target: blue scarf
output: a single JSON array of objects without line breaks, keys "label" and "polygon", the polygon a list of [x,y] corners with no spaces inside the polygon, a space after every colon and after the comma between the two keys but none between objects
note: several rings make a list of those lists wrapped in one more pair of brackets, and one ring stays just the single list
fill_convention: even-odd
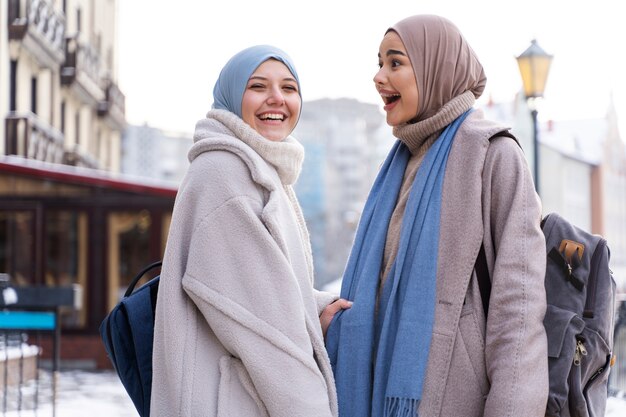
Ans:
[{"label": "blue scarf", "polygon": [[421,397],[431,339],[434,315],[441,198],[446,163],[454,136],[470,109],[447,127],[426,154],[416,175],[404,213],[398,252],[380,295],[376,312],[376,303],[388,226],[398,197],[410,153],[406,146],[398,141],[391,150],[378,175],[365,205],[342,282],[341,297],[354,301],[352,307],[337,314],[328,329],[326,342],[336,381],[339,404],[339,415],[346,417],[385,416],[416,416]]}]

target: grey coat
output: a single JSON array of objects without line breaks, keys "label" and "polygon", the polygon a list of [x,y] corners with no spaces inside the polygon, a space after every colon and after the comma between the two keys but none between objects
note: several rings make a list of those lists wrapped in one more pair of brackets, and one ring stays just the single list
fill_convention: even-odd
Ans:
[{"label": "grey coat", "polygon": [[[545,240],[540,228],[541,209],[523,153],[515,141],[507,137],[491,137],[504,129],[482,118],[480,110],[470,114],[457,133],[447,164],[442,201],[435,318],[422,402],[419,411],[420,417],[510,417],[514,416],[533,417],[544,416],[548,390],[547,342],[543,322],[546,306],[544,283],[545,267]],[[488,321],[484,316],[475,274],[473,268],[482,242],[485,248],[492,287]]]}]

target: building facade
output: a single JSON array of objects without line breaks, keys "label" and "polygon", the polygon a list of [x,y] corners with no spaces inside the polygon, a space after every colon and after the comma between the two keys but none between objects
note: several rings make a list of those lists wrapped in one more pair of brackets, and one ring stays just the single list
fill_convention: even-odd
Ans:
[{"label": "building facade", "polygon": [[121,171],[126,174],[135,176],[152,178],[180,183],[186,172],[189,165],[188,153],[193,143],[192,134],[169,132],[147,125],[135,126],[131,125],[127,127],[122,136],[121,157]]},{"label": "building facade", "polygon": [[[73,308],[62,307],[59,311],[62,329],[61,360],[71,360],[85,367],[111,367],[100,339],[99,326],[103,318],[119,300],[133,276],[147,264],[162,257],[177,187],[175,183],[150,179],[139,180],[121,174],[121,138],[125,127],[125,98],[117,84],[116,25],[117,0],[1,0],[0,6],[0,187],[0,272],[10,277],[9,285],[27,287],[78,287],[79,301]],[[51,338],[43,338],[44,357],[54,350],[50,348]]]},{"label": "building facade", "polygon": [[7,0],[2,2],[0,51],[2,80],[2,97],[0,111],[4,119],[0,133],[6,140],[0,142],[0,153],[57,163],[119,171],[120,137],[125,124],[124,111],[124,96],[117,85],[117,62],[115,44],[116,1],[62,0]]},{"label": "building facade", "polygon": [[304,103],[299,123],[293,134],[305,146],[305,159],[302,172],[295,188],[301,204],[311,236],[316,275],[316,286],[320,288],[342,276],[365,201],[382,162],[394,140],[378,105],[363,103],[353,99],[321,99]]}]

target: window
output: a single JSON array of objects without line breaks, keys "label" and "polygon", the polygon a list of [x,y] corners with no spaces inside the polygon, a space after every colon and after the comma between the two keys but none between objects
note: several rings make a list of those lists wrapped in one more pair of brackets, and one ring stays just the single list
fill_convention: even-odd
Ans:
[{"label": "window", "polygon": [[35,114],[37,114],[37,78],[35,77],[31,77],[31,112]]},{"label": "window", "polygon": [[13,59],[10,63],[10,100],[9,107],[10,105],[9,111],[17,111],[17,61]]},{"label": "window", "polygon": [[35,281],[35,238],[34,227],[35,211],[18,211],[0,210],[0,272],[9,274],[11,277],[11,285],[33,285]]},{"label": "window", "polygon": [[80,145],[80,127],[81,129],[80,122],[80,112],[78,111],[76,111],[75,116],[75,143],[76,145]]},{"label": "window", "polygon": [[65,101],[61,101],[60,108],[60,129],[63,134],[65,134],[65,121],[66,109],[66,105]]},{"label": "window", "polygon": [[112,212],[108,217],[108,241],[109,289],[109,309],[113,307],[122,297],[132,279],[140,270],[151,262],[159,259],[151,259],[151,233],[152,219],[150,214],[147,210],[135,211],[122,211]]},{"label": "window", "polygon": [[93,155],[96,159],[101,161],[102,160],[101,155],[101,146],[102,146],[101,142],[101,138],[102,134],[101,135],[101,131],[99,128],[96,130],[95,141],[93,148]]},{"label": "window", "polygon": [[[83,297],[87,294],[87,275],[88,225],[87,216],[85,212],[55,210],[45,212],[45,271],[44,278],[46,286],[54,287],[58,286],[65,287],[77,284],[81,286]],[[61,322],[65,328],[83,327],[86,323],[86,300],[82,299],[82,310],[74,310],[73,308],[61,309]]]}]

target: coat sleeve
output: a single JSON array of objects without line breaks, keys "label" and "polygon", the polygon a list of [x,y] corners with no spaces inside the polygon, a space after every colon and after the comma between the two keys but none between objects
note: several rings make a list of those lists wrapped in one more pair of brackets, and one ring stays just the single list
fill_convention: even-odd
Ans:
[{"label": "coat sleeve", "polygon": [[249,197],[237,197],[227,201],[203,221],[194,233],[190,247],[189,260],[182,285],[217,337],[230,354],[241,361],[260,399],[271,416],[331,416],[327,386],[314,357],[300,285],[308,280],[298,281],[287,259],[260,218],[262,208],[259,202]]},{"label": "coat sleeve", "polygon": [[330,292],[314,289],[314,295],[316,302],[318,316],[321,315],[325,308],[329,305],[335,301],[339,299],[339,295]]},{"label": "coat sleeve", "polygon": [[544,416],[548,392],[548,375],[547,342],[543,321],[546,309],[546,297],[544,283],[546,260],[544,236],[540,228],[541,206],[526,162],[519,146],[511,138],[500,137],[492,139],[487,156],[483,176],[484,201],[489,220],[487,230],[491,230],[493,266],[491,270],[492,286],[486,333],[486,367],[491,386],[485,407],[485,416],[493,417],[516,416],[537,417]]}]

